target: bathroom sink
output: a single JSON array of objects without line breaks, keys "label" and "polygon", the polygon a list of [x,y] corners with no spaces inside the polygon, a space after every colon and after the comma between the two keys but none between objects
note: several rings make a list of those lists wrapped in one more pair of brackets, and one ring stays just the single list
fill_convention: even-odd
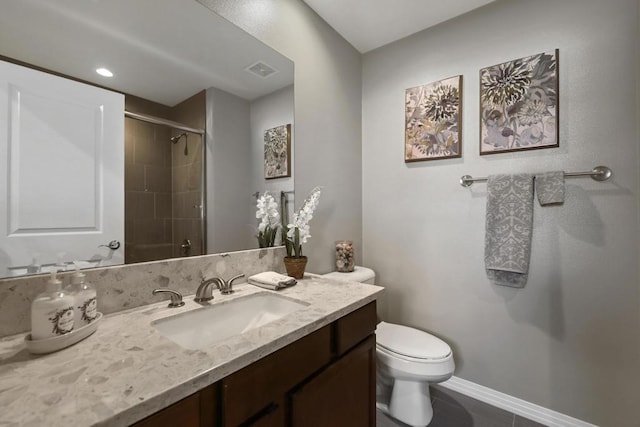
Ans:
[{"label": "bathroom sink", "polygon": [[158,320],[152,322],[152,326],[156,328],[161,334],[183,347],[189,349],[199,349],[228,338],[262,326],[308,305],[304,302],[296,301],[270,293],[258,293],[226,302],[212,305]]}]

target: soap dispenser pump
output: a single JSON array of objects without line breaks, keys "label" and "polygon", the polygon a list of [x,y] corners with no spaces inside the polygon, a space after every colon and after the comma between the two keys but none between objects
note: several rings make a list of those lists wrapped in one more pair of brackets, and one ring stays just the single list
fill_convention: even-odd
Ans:
[{"label": "soap dispenser pump", "polygon": [[33,255],[31,264],[27,266],[27,274],[37,274],[41,272],[41,266],[38,261],[38,256],[39,255],[35,254]]},{"label": "soap dispenser pump", "polygon": [[74,262],[75,272],[71,277],[71,282],[68,288],[69,292],[74,299],[74,312],[76,328],[77,328],[87,325],[92,322],[97,318],[97,301],[95,288],[90,284],[85,281],[85,274],[79,271],[79,267],[77,262]]},{"label": "soap dispenser pump", "polygon": [[44,292],[38,295],[31,305],[31,336],[32,340],[40,340],[58,336],[72,332],[74,328],[74,298],[62,290],[62,282],[56,277],[57,271],[52,271]]}]

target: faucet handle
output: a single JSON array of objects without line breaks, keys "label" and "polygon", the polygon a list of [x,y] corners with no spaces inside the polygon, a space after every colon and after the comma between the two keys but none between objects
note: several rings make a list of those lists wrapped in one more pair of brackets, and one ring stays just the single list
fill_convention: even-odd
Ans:
[{"label": "faucet handle", "polygon": [[152,295],[156,295],[160,293],[167,293],[171,296],[171,301],[168,305],[168,307],[173,308],[184,306],[185,304],[181,293],[174,290],[168,289],[156,289],[152,291]]},{"label": "faucet handle", "polygon": [[226,295],[234,293],[233,286],[233,282],[238,279],[242,277],[244,277],[244,273],[239,275],[235,276],[230,279],[227,281],[222,281],[223,286],[220,286],[220,288],[221,294]]},{"label": "faucet handle", "polygon": [[240,278],[245,277],[245,275],[244,274],[240,274],[236,276],[235,276],[228,280],[229,287],[231,287],[232,286],[234,281]]}]

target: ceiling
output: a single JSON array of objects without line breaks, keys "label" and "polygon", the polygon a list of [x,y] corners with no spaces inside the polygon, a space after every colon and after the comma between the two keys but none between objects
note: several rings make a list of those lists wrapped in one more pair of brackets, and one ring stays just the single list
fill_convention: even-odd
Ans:
[{"label": "ceiling", "polygon": [[490,3],[495,0],[303,0],[332,27],[359,51],[364,53],[405,37]]},{"label": "ceiling", "polygon": [[[0,55],[167,105],[172,106],[206,88],[215,87],[249,100],[265,95],[293,83],[293,63],[283,56],[195,1],[175,0],[22,0],[3,2],[0,18]],[[265,78],[249,73],[245,69],[260,60],[279,71]],[[105,67],[113,71],[114,77],[108,80],[94,72],[97,67]]]}]

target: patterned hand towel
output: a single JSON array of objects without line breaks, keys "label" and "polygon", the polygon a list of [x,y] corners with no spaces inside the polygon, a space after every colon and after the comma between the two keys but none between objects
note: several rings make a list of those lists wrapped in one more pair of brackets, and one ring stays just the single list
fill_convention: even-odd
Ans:
[{"label": "patterned hand towel", "polygon": [[527,282],[530,255],[533,217],[533,176],[529,174],[515,174],[513,175],[495,175],[489,176],[487,186],[486,225],[485,246],[485,265],[487,277],[494,283],[499,285],[522,288]]},{"label": "patterned hand towel", "polygon": [[296,279],[272,271],[269,271],[261,273],[248,277],[248,283],[250,284],[268,289],[275,290],[293,286],[297,283]]},{"label": "patterned hand towel", "polygon": [[564,171],[554,171],[535,175],[535,192],[536,190],[538,200],[541,206],[552,204],[560,204],[564,202],[564,195],[565,191],[564,180]]}]

